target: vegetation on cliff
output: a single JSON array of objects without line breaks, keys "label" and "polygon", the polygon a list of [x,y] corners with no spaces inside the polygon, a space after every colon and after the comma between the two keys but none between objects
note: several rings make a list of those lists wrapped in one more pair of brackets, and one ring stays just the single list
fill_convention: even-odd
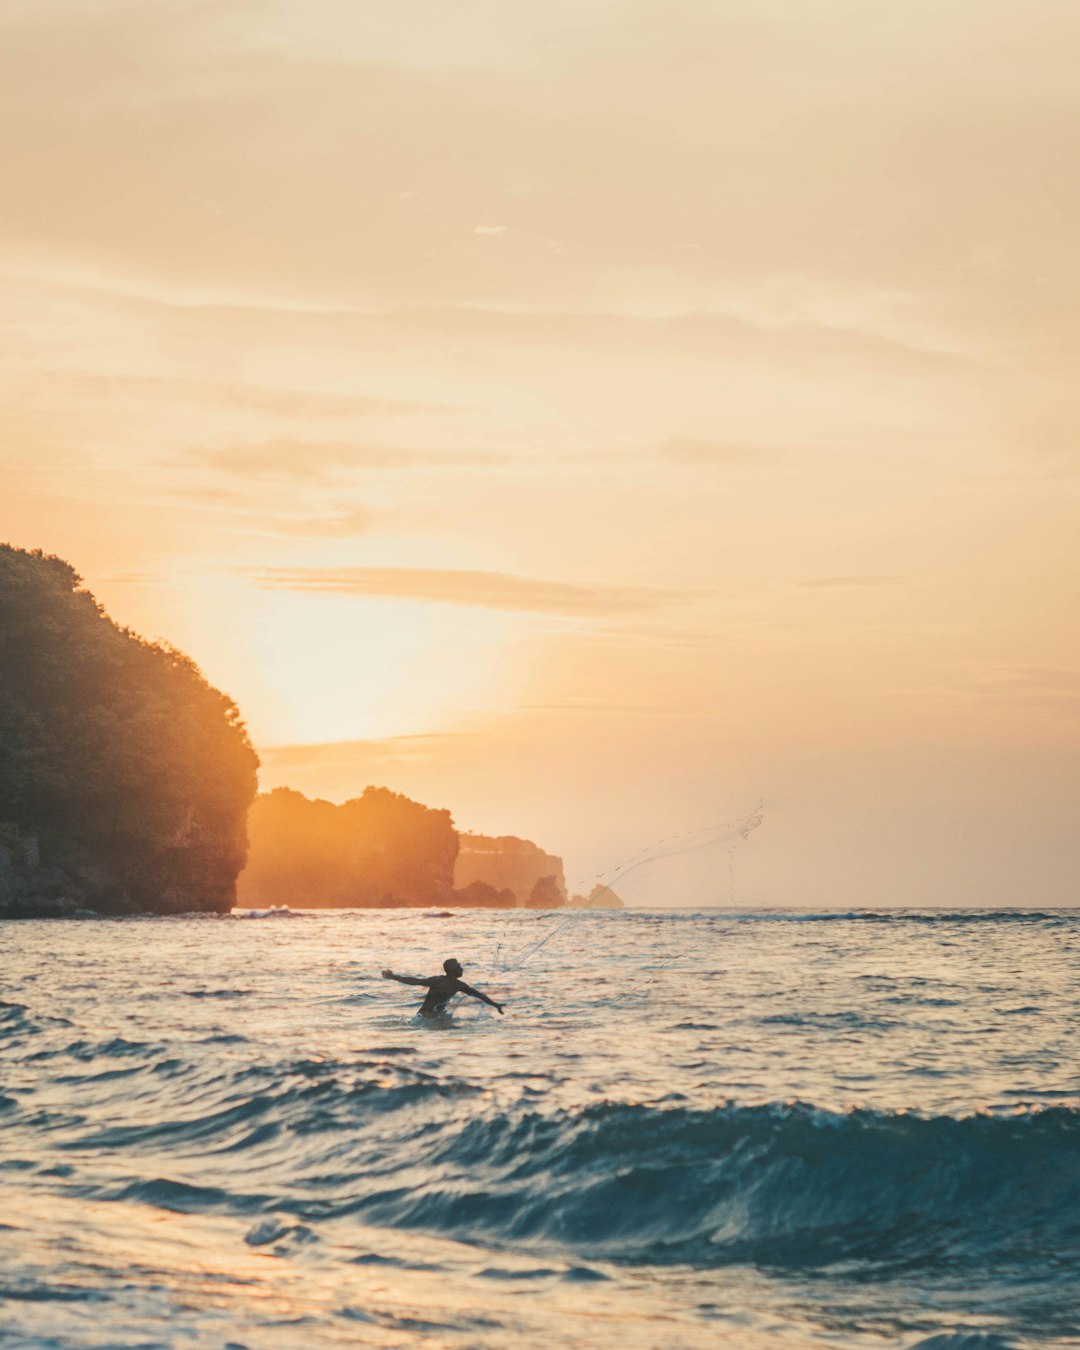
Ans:
[{"label": "vegetation on cliff", "polygon": [[235,899],[235,881],[246,855],[245,816],[255,792],[257,760],[234,704],[206,681],[190,658],[169,647],[148,642],[115,624],[83,586],[72,566],[58,558],[0,544],[0,823],[20,845],[5,850],[0,908],[33,912],[35,900],[62,901],[108,912],[228,909]]},{"label": "vegetation on cliff", "polygon": [[309,799],[297,791],[282,787],[258,797],[249,814],[250,859],[239,881],[239,902],[251,905],[283,904],[302,907],[367,907],[442,904],[492,908],[562,906],[565,902],[562,861],[525,839],[458,834],[448,811],[429,808],[385,788],[368,787],[362,795],[341,805]]},{"label": "vegetation on cliff", "polygon": [[385,788],[368,787],[361,796],[338,806],[283,787],[259,796],[249,812],[250,861],[239,882],[241,903],[339,907],[451,903],[458,838],[448,811],[431,809]]},{"label": "vegetation on cliff", "polygon": [[511,836],[458,835],[448,811],[429,808],[387,789],[372,787],[340,807],[282,787],[255,799],[257,760],[234,703],[208,683],[190,658],[170,647],[145,641],[111,621],[69,564],[56,557],[0,544],[0,917],[131,912],[228,911],[238,898],[242,903],[305,906],[384,906],[450,904],[484,907],[557,907],[567,903],[562,860],[529,841]]}]

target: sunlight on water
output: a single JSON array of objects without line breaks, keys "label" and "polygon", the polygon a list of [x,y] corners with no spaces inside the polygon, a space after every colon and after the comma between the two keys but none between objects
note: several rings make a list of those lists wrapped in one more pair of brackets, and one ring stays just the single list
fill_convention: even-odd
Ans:
[{"label": "sunlight on water", "polygon": [[[623,913],[342,913],[10,924],[3,929],[5,986],[0,1012],[0,1288],[9,1343],[31,1346],[626,1345],[989,1347],[1075,1344],[1080,1334],[1080,1036],[1074,1018],[1080,921],[1069,913]],[[448,1023],[428,1026],[413,1019],[417,991],[379,979],[381,967],[430,975],[452,954],[464,962],[466,979],[507,1003],[506,1017],[466,1000]]]}]

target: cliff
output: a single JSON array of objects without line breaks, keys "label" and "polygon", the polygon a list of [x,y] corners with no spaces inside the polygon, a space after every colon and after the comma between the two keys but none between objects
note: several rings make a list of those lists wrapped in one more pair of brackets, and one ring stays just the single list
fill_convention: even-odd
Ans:
[{"label": "cliff", "polygon": [[238,883],[241,904],[284,904],[303,907],[385,907],[455,903],[452,888],[459,839],[448,811],[431,809],[384,788],[368,787],[361,796],[338,806],[324,800],[311,800],[291,789],[281,788],[259,796],[249,814],[250,860]]},{"label": "cliff", "polygon": [[570,908],[601,909],[618,909],[624,907],[624,901],[609,887],[598,883],[593,887],[588,896],[576,895],[572,896],[568,903]]},{"label": "cliff", "polygon": [[559,907],[566,904],[566,886],[562,859],[541,849],[533,842],[512,836],[494,837],[464,832],[460,837],[460,847],[454,873],[454,887],[461,890],[479,881],[498,891],[510,891],[515,905],[538,908]]},{"label": "cliff", "polygon": [[246,812],[255,793],[257,760],[234,704],[206,681],[190,658],[164,645],[149,643],[115,624],[82,586],[81,578],[61,559],[0,544],[0,917],[67,914],[87,909],[101,913],[227,911],[235,901],[237,876],[246,859]]},{"label": "cliff", "polygon": [[430,808],[384,788],[368,787],[362,795],[339,806],[284,787],[259,796],[250,810],[248,825],[251,843],[248,865],[239,878],[239,902],[253,906],[280,904],[301,907],[391,907],[441,905],[490,908],[555,907],[566,904],[562,861],[526,840],[458,834],[448,811]]}]

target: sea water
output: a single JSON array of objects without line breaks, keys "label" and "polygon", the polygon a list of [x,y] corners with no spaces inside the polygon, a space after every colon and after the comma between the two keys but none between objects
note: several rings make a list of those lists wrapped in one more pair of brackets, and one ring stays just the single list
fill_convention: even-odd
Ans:
[{"label": "sea water", "polygon": [[[0,929],[0,1342],[10,1347],[635,1346],[992,1348],[1080,1344],[1080,919],[1071,912],[593,912],[379,912],[11,923]],[[443,1024],[415,1020],[418,991],[380,979],[380,968],[434,975],[448,955],[465,963],[465,977],[506,1003],[506,1016],[468,1000]]]}]

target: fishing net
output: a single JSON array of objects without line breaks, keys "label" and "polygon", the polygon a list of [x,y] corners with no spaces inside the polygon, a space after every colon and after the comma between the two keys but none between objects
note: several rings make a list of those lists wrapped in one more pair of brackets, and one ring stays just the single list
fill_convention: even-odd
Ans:
[{"label": "fishing net", "polygon": [[[681,889],[678,867],[693,859],[698,861],[708,884],[708,905],[735,905],[735,862],[737,851],[764,822],[764,804],[759,802],[756,808],[743,818],[665,837],[607,869],[578,881],[570,891],[592,900],[592,904],[571,908],[544,932],[530,936],[524,943],[514,940],[517,926],[509,916],[503,926],[489,968],[489,976],[517,970],[534,958],[541,950],[572,939],[583,914],[604,907],[605,892],[618,892],[619,898],[632,904],[676,905],[687,892]],[[649,887],[641,894],[632,893],[633,880],[647,879]],[[551,921],[550,910],[535,917]]]}]

